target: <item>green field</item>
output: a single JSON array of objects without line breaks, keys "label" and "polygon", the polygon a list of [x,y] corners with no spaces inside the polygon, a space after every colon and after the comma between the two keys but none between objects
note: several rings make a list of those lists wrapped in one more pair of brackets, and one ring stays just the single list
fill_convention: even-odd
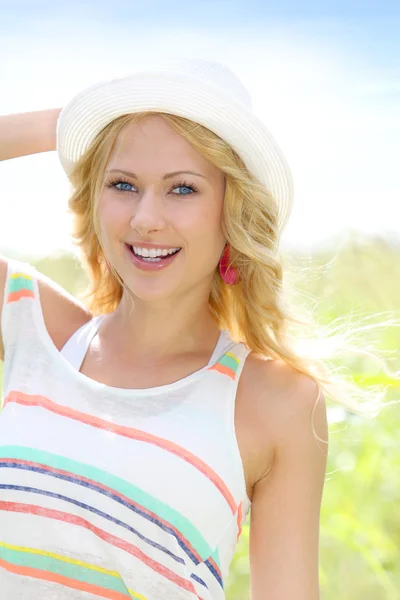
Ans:
[{"label": "green field", "polygon": [[[400,600],[400,403],[385,408],[375,420],[362,419],[329,405],[330,433],[330,450],[321,517],[320,565],[321,600]],[[363,239],[350,236],[335,246],[301,255],[287,252],[284,257],[292,285],[305,301],[313,299],[313,305],[320,324],[326,324],[337,318],[356,313],[379,320],[377,314],[385,311],[394,311],[395,316],[400,317],[400,244],[398,240],[377,239]],[[33,261],[37,268],[51,277],[73,293],[77,294],[85,287],[85,279],[77,261],[70,256],[59,255]],[[248,522],[239,542],[227,585],[227,600],[249,600]],[[371,340],[383,350],[391,351],[390,366],[394,369],[400,369],[400,360],[397,355],[400,344],[400,326],[370,332]],[[344,364],[363,385],[390,384],[389,380],[372,365],[350,358],[343,358]],[[388,389],[387,400],[400,400],[400,387],[392,383]]]}]

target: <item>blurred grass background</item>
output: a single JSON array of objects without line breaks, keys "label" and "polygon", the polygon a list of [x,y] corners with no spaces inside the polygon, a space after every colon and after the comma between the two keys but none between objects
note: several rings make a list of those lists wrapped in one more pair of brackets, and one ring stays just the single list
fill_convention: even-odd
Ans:
[{"label": "blurred grass background", "polygon": [[[394,404],[383,409],[377,418],[371,420],[363,419],[328,404],[330,427],[329,459],[321,515],[320,562],[321,600],[400,600],[400,404]],[[400,241],[380,237],[372,238],[361,237],[353,234],[333,247],[329,246],[310,252],[285,252],[284,258],[294,290],[313,299],[316,316],[321,324],[327,324],[336,318],[355,312],[379,320],[379,312],[392,311],[400,318]],[[30,262],[73,294],[79,295],[86,286],[85,276],[76,258],[68,254],[53,255],[46,258],[32,259],[4,250],[3,254]],[[227,600],[249,600],[249,516],[237,547],[226,586]],[[387,400],[400,400],[400,387],[370,365],[350,357],[345,366],[364,384],[388,384]],[[388,327],[378,333],[372,331],[368,334],[380,349],[392,351],[389,365],[394,370],[400,369],[400,360],[397,351],[400,347],[400,327]]]}]

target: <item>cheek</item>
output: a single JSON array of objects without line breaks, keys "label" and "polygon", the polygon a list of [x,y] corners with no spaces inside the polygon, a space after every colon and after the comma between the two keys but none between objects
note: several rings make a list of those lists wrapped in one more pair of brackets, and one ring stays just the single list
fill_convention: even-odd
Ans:
[{"label": "cheek", "polygon": [[222,206],[210,202],[205,206],[192,207],[191,211],[181,213],[178,218],[180,223],[180,229],[189,244],[189,249],[192,248],[197,256],[209,256],[213,261],[215,257],[219,258],[225,244],[225,240],[222,229]]},{"label": "cheek", "polygon": [[118,229],[122,226],[129,222],[127,210],[123,203],[117,202],[105,193],[99,200],[97,208],[97,215],[100,231],[105,233],[108,231],[113,231]]},{"label": "cheek", "polygon": [[201,230],[206,239],[208,238],[210,243],[212,243],[214,239],[217,243],[219,239],[223,238],[222,228],[223,206],[223,202],[216,198],[212,203],[209,204],[206,210],[202,212],[198,222],[198,229]]},{"label": "cheek", "polygon": [[109,220],[110,204],[107,200],[106,194],[104,193],[100,197],[97,205],[96,212],[96,216],[98,221],[101,228],[103,228],[104,224],[108,222]]}]

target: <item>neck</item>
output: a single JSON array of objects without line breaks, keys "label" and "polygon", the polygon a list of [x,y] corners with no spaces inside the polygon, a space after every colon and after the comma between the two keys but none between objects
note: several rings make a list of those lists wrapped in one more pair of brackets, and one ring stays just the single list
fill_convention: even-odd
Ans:
[{"label": "neck", "polygon": [[130,298],[125,292],[116,311],[107,317],[102,327],[104,336],[118,341],[119,351],[129,358],[138,358],[145,361],[148,356],[153,362],[158,360],[162,361],[190,352],[211,353],[217,342],[220,332],[218,327],[210,312],[208,301],[208,293],[205,298],[198,295],[188,294],[185,298],[166,300],[159,303],[148,303],[136,298]]}]

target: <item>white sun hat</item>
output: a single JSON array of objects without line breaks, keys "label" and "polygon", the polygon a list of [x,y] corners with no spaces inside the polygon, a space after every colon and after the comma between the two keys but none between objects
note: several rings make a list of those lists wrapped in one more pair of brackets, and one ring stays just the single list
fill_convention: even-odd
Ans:
[{"label": "white sun hat", "polygon": [[253,113],[250,95],[243,84],[229,68],[215,61],[190,58],[164,60],[160,65],[137,71],[126,77],[99,82],[77,94],[62,110],[57,125],[57,150],[62,167],[69,177],[75,164],[88,148],[97,135],[105,126],[118,117],[127,114],[148,111],[169,113],[187,118],[208,128],[228,143],[241,158],[252,175],[271,192],[277,203],[279,214],[279,227],[282,232],[290,215],[293,199],[293,183],[289,166],[277,143],[263,122]]}]

